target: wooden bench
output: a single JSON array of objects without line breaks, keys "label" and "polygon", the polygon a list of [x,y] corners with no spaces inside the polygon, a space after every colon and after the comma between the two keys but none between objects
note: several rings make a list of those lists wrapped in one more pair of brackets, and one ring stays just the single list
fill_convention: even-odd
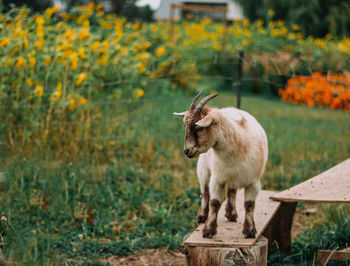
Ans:
[{"label": "wooden bench", "polygon": [[329,250],[320,250],[318,251],[317,260],[318,264],[322,266],[327,264],[327,263],[329,260],[346,261],[350,262],[350,248],[347,248],[339,251]]},{"label": "wooden bench", "polygon": [[[277,201],[281,201],[283,205],[287,203],[291,204],[295,204],[298,202],[307,202],[330,203],[350,203],[350,158],[344,161],[326,171],[293,187],[273,195],[270,198]],[[320,251],[318,254],[321,266],[321,262],[331,254],[330,251]],[[344,256],[348,254],[343,250],[334,253],[331,258],[338,259],[344,258]]]},{"label": "wooden bench", "polygon": [[[262,190],[259,194],[256,200],[255,219],[257,234],[255,239],[245,239],[242,233],[241,234],[244,216],[243,199],[243,191],[237,192],[237,201],[236,205],[238,213],[238,219],[237,223],[228,222],[224,215],[225,201],[218,214],[218,233],[211,239],[202,238],[201,232],[204,225],[201,225],[184,240],[184,244],[186,251],[186,264],[191,266],[198,265],[238,265],[237,261],[244,261],[243,253],[250,257],[243,265],[265,265],[266,261],[265,250],[267,250],[267,237],[269,245],[276,241],[281,252],[286,253],[290,253],[291,249],[291,231],[294,213],[298,202],[317,202],[350,203],[350,158],[332,168],[304,182],[284,191],[278,193],[271,191]],[[254,256],[247,255],[252,253],[257,254]]]},{"label": "wooden bench", "polygon": [[244,190],[237,191],[236,205],[238,216],[237,222],[229,222],[224,216],[226,202],[223,203],[218,214],[218,221],[217,234],[210,239],[202,237],[202,231],[204,224],[199,225],[196,230],[183,241],[186,248],[186,265],[210,265],[214,266],[229,265],[266,265],[267,257],[268,242],[266,238],[262,236],[272,218],[278,211],[281,204],[282,203],[269,199],[276,192],[263,190],[259,194],[256,200],[255,215],[254,213],[257,232],[256,238],[245,239],[242,233],[245,212],[244,209]]}]

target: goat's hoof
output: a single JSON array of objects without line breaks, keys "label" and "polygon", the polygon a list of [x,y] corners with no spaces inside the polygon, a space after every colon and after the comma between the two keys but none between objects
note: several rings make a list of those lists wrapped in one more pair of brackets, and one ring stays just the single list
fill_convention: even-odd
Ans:
[{"label": "goat's hoof", "polygon": [[226,217],[228,221],[233,222],[237,222],[237,219],[238,215],[236,214],[227,214],[226,212],[225,217]]},{"label": "goat's hoof", "polygon": [[203,232],[203,238],[212,238],[216,233],[216,227],[210,226],[212,227],[207,228],[207,226],[205,226],[205,229],[204,227],[202,234]]},{"label": "goat's hoof", "polygon": [[197,216],[197,219],[198,223],[205,223],[207,219],[207,216],[200,214]]},{"label": "goat's hoof", "polygon": [[254,224],[252,227],[251,225],[245,222],[243,226],[243,230],[242,233],[244,234],[245,238],[255,238],[257,232]]}]

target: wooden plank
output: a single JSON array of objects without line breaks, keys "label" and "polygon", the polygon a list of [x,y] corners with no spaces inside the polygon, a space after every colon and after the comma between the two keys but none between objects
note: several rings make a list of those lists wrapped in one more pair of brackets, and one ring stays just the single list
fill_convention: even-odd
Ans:
[{"label": "wooden plank", "polygon": [[218,12],[225,13],[227,12],[227,8],[225,7],[213,6],[197,5],[179,4],[172,4],[171,7],[183,10],[197,11],[210,12]]},{"label": "wooden plank", "polygon": [[338,251],[326,250],[320,250],[318,251],[317,260],[319,265],[325,265],[328,260],[348,261],[350,261],[350,248],[349,248]]},{"label": "wooden plank", "polygon": [[274,215],[281,204],[268,198],[277,192],[262,190],[257,197],[255,211],[254,215],[257,232],[256,238],[245,239],[242,233],[244,219],[245,215],[244,206],[244,190],[239,190],[237,194],[237,199],[236,206],[238,214],[237,222],[228,222],[224,216],[226,200],[222,205],[219,211],[218,220],[217,234],[211,239],[202,237],[202,231],[204,224],[199,225],[195,231],[189,235],[189,236],[184,242],[185,245],[190,246],[223,247],[252,247]]},{"label": "wooden plank", "polygon": [[350,158],[318,175],[304,182],[293,187],[276,194],[271,197],[271,199],[282,201],[291,202],[317,202],[340,203],[350,203]]}]

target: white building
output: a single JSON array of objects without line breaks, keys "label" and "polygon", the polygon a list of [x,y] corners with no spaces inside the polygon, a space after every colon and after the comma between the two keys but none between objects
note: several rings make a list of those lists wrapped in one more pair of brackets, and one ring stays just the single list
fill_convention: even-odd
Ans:
[{"label": "white building", "polygon": [[[167,20],[170,16],[171,4],[178,4],[201,5],[207,5],[225,7],[227,8],[226,19],[228,20],[241,19],[244,17],[242,8],[238,4],[231,0],[192,0],[188,1],[182,0],[161,0],[160,4],[154,15],[155,19],[163,19]],[[199,12],[203,16],[210,17],[214,19],[222,19],[222,13],[210,12]],[[174,11],[174,18],[176,19],[181,18],[182,10],[175,8]]]}]

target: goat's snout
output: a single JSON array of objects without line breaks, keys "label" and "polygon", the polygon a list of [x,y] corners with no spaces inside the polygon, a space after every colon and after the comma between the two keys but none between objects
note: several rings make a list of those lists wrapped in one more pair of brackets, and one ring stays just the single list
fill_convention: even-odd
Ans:
[{"label": "goat's snout", "polygon": [[198,155],[198,151],[197,149],[193,147],[194,148],[184,148],[184,153],[188,158],[192,158],[196,157],[197,153]]},{"label": "goat's snout", "polygon": [[184,148],[184,154],[187,155],[188,155],[188,154],[190,150],[186,148],[185,150]]}]

